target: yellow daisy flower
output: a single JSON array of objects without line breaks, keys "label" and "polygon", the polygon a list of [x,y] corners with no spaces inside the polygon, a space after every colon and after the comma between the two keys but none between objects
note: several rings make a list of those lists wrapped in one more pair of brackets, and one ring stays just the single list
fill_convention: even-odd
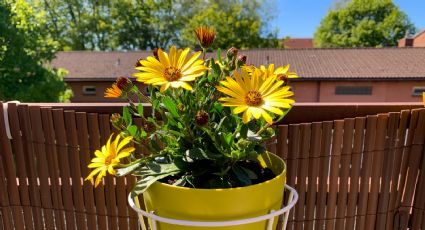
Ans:
[{"label": "yellow daisy flower", "polygon": [[91,160],[92,163],[88,165],[88,168],[95,168],[88,176],[85,180],[91,180],[97,174],[98,174],[95,181],[95,188],[99,185],[102,179],[106,174],[107,172],[112,175],[115,175],[116,172],[114,168],[120,163],[120,159],[129,156],[135,149],[134,147],[130,147],[124,148],[132,139],[132,137],[127,137],[121,140],[120,139],[121,135],[117,135],[112,144],[111,141],[113,134],[112,134],[107,142],[107,144],[102,147],[101,150],[96,150],[95,155],[96,157]]},{"label": "yellow daisy flower", "polygon": [[218,99],[223,102],[223,106],[234,107],[233,113],[238,114],[243,112],[243,122],[247,123],[251,120],[252,116],[256,119],[263,117],[270,125],[274,122],[268,111],[281,116],[283,113],[282,108],[285,109],[291,108],[294,100],[288,98],[294,95],[292,91],[290,91],[290,86],[282,86],[284,82],[277,79],[275,75],[271,76],[267,78],[263,78],[263,74],[259,71],[255,71],[250,74],[246,69],[242,69],[242,74],[240,75],[237,71],[233,72],[234,78],[228,76],[225,80],[220,82],[223,86],[217,86],[217,89],[228,96]]},{"label": "yellow daisy flower", "polygon": [[289,72],[290,65],[283,66],[279,67],[275,70],[274,64],[271,64],[267,67],[261,64],[260,68],[257,68],[253,66],[246,66],[242,68],[245,68],[248,72],[252,73],[256,71],[260,71],[263,75],[264,78],[267,78],[271,76],[275,76],[280,80],[285,80],[289,78],[298,78],[298,75],[294,72]]},{"label": "yellow daisy flower", "polygon": [[122,90],[118,87],[116,83],[114,83],[113,85],[112,83],[112,88],[107,88],[105,92],[104,97],[109,98],[117,98],[121,97],[122,93]]},{"label": "yellow daisy flower", "polygon": [[145,60],[139,61],[142,66],[134,68],[142,72],[133,74],[138,79],[136,80],[148,84],[161,86],[160,91],[163,92],[170,87],[177,88],[181,87],[187,90],[192,90],[192,87],[186,82],[194,81],[196,78],[201,76],[208,68],[203,65],[204,61],[197,58],[201,55],[200,51],[195,53],[189,58],[187,60],[187,56],[190,50],[189,48],[177,50],[175,46],[172,46],[169,55],[160,49],[158,49],[158,60],[154,57],[149,57]]}]

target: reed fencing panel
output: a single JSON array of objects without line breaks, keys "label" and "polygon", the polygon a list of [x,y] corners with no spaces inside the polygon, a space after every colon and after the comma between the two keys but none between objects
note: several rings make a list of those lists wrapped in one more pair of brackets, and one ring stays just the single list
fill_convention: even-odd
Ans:
[{"label": "reed fencing panel", "polygon": [[[333,120],[277,125],[276,144],[270,149],[286,161],[288,166],[287,183],[297,189],[300,199],[290,215],[288,230],[308,229],[345,230],[383,229],[388,230],[425,229],[425,159],[424,155],[425,127],[425,109],[413,109]],[[0,102],[0,230],[23,229],[57,229],[61,230],[84,229],[93,230],[138,229],[138,218],[126,202],[126,196],[134,184],[134,177],[119,178],[107,177],[105,183],[96,188],[83,179],[88,175],[87,165],[94,151],[104,144],[110,133],[114,131],[109,122],[109,114],[82,111],[83,109],[70,110],[52,106],[9,103],[6,110]]]}]

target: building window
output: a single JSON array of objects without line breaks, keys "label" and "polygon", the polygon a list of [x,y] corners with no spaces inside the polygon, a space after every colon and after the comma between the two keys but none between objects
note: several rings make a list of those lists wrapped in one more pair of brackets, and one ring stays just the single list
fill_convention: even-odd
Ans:
[{"label": "building window", "polygon": [[96,87],[94,86],[83,86],[83,95],[96,95]]},{"label": "building window", "polygon": [[425,92],[425,87],[413,87],[412,94],[412,96],[422,96],[422,93]]},{"label": "building window", "polygon": [[335,94],[338,95],[371,95],[372,93],[372,86],[336,86],[335,90]]}]

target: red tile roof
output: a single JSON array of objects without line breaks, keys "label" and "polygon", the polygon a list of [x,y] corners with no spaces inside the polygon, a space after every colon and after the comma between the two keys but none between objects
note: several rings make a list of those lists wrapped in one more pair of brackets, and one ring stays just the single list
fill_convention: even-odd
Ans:
[{"label": "red tile roof", "polygon": [[293,49],[314,48],[313,39],[309,38],[288,38],[290,39],[285,39],[283,42],[284,47],[286,48]]},{"label": "red tile roof", "polygon": [[[313,79],[327,80],[336,79],[342,80],[347,79],[425,79],[425,48],[360,48],[358,49],[260,49],[240,51],[239,53],[246,54],[248,57],[247,63],[257,65],[273,63],[277,66],[291,64],[292,70],[295,70],[304,80]],[[64,78],[68,81],[88,81],[92,80],[103,81],[110,81],[121,75],[131,76],[135,71],[133,67],[138,58],[144,58],[152,54],[148,51],[136,52],[100,52],[78,51],[76,52],[59,52],[56,59],[52,63],[53,66],[66,68],[70,73]]]}]

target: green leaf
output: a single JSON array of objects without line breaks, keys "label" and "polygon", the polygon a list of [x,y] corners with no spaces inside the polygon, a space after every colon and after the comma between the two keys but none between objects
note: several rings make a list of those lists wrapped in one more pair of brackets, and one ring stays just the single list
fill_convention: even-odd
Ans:
[{"label": "green leaf", "polygon": [[131,125],[127,127],[127,130],[131,136],[134,136],[132,137],[136,136],[138,129],[139,128],[135,125]]},{"label": "green leaf", "polygon": [[243,124],[241,127],[239,134],[241,138],[245,139],[246,137],[247,139],[247,134],[249,129],[248,126],[249,125]]},{"label": "green leaf", "polygon": [[258,177],[253,171],[249,169],[244,167],[240,167],[240,169],[242,169],[246,175],[247,176],[252,180],[258,179]]},{"label": "green leaf", "polygon": [[175,172],[171,172],[171,173],[160,174],[155,176],[151,176],[145,177],[140,180],[137,181],[131,193],[133,198],[134,197],[137,196],[143,193],[155,182],[166,177],[177,174]]},{"label": "green leaf", "polygon": [[139,103],[137,107],[138,114],[142,117],[144,117],[144,108],[142,103]]},{"label": "green leaf", "polygon": [[137,162],[139,163],[136,163],[124,168],[120,168],[116,170],[116,176],[120,177],[123,176],[127,175],[131,173],[136,169],[140,167],[142,163],[141,162]]},{"label": "green leaf", "polygon": [[163,99],[163,103],[166,108],[170,113],[171,115],[175,117],[179,117],[179,116],[176,104],[175,103],[171,98],[167,96]]},{"label": "green leaf", "polygon": [[148,143],[150,143],[150,145],[154,151],[155,150],[157,152],[161,151],[161,146],[159,146],[159,144],[154,140],[152,140]]},{"label": "green leaf", "polygon": [[217,59],[220,63],[221,61],[221,50],[219,47],[217,50]]},{"label": "green leaf", "polygon": [[232,172],[234,173],[236,177],[243,186],[251,185],[252,183],[250,178],[247,174],[240,166],[236,165],[235,164],[232,168]]},{"label": "green leaf", "polygon": [[248,140],[253,141],[261,141],[262,137],[250,130],[248,130],[247,137]]},{"label": "green leaf", "polygon": [[160,164],[152,161],[152,162],[147,163],[144,167],[138,170],[133,174],[136,176],[145,177],[150,176],[154,176],[169,173],[175,173],[180,171],[178,167],[173,163],[164,164]]},{"label": "green leaf", "polygon": [[123,109],[123,119],[127,126],[131,125],[132,124],[132,120],[131,115],[129,111],[129,108],[126,106],[124,106]]},{"label": "green leaf", "polygon": [[199,148],[193,148],[195,149],[190,149],[186,151],[186,157],[188,157],[194,160],[198,160],[209,159],[208,155],[205,152],[205,151]]}]

